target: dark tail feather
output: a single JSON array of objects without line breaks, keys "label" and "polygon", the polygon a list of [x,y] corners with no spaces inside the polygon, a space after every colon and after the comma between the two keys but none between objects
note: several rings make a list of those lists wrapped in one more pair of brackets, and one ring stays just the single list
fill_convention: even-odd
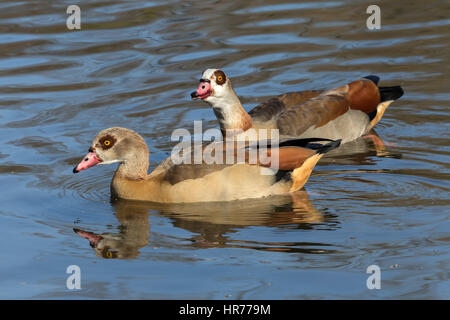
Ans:
[{"label": "dark tail feather", "polygon": [[315,144],[312,142],[329,141],[334,141],[334,140],[322,138],[305,138],[301,139],[290,139],[279,142],[279,147],[289,146],[304,147],[312,149],[318,149],[318,148],[323,146],[324,145],[319,143]]},{"label": "dark tail feather", "polygon": [[[293,146],[306,148],[319,151],[317,153],[325,153],[335,148],[339,147],[340,143],[341,143],[341,139],[337,140],[333,140],[324,138],[305,138],[301,139],[292,139],[283,141],[279,143],[278,147]],[[327,144],[317,143],[313,142],[323,142],[325,141],[331,141]]]},{"label": "dark tail feather", "polygon": [[319,154],[323,154],[328,152],[339,147],[341,143],[342,140],[340,139],[333,141],[324,145],[317,149],[317,153]]},{"label": "dark tail feather", "polygon": [[[325,153],[334,149],[338,147],[341,143],[341,139],[335,140],[328,139],[324,138],[305,138],[303,139],[290,139],[283,141],[278,144],[278,147],[283,147],[290,146],[301,147],[310,149],[315,150],[320,154]],[[331,141],[326,144],[317,143],[313,143],[321,141]],[[270,143],[264,147],[271,147]]]},{"label": "dark tail feather", "polygon": [[380,95],[380,101],[382,102],[391,100],[395,100],[401,97],[404,93],[403,88],[402,90],[401,86],[394,86],[390,87],[379,87]]},{"label": "dark tail feather", "polygon": [[369,75],[362,78],[364,78],[370,80],[376,84],[377,86],[380,79],[378,76],[374,75]]}]

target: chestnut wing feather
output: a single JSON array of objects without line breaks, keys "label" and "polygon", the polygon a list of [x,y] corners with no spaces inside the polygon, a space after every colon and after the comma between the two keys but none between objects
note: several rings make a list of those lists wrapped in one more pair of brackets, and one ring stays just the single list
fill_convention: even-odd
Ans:
[{"label": "chestnut wing feather", "polygon": [[254,120],[264,122],[272,119],[281,113],[306,101],[312,98],[316,97],[324,91],[321,90],[307,90],[309,91],[292,92],[286,93],[270,99],[260,104],[251,110],[249,114]]}]

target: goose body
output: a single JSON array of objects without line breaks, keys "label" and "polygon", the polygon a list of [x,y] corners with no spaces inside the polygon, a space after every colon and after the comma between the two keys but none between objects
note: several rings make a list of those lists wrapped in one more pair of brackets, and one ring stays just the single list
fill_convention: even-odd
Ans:
[{"label": "goose body", "polygon": [[260,129],[278,129],[281,138],[309,138],[316,137],[334,140],[340,139],[344,142],[351,141],[369,132],[381,118],[389,104],[403,95],[403,91],[400,86],[388,87],[378,87],[379,78],[375,76],[370,76],[330,90],[315,90],[285,93],[262,103],[247,113],[243,108],[232,86],[231,81],[222,70],[215,69],[207,69],[203,74],[198,87],[190,96],[194,99],[199,99],[203,100],[211,105],[218,120],[223,134],[228,136],[251,128]]},{"label": "goose body", "polygon": [[[114,127],[100,132],[93,141],[88,153],[78,165],[73,169],[74,174],[98,164],[120,163],[111,182],[111,194],[118,198],[166,203],[215,201],[226,201],[250,198],[256,198],[289,193],[301,189],[309,177],[314,167],[323,154],[339,146],[340,141],[334,141],[324,145],[312,143],[311,140],[285,140],[276,147],[267,146],[265,151],[269,156],[277,154],[277,167],[273,167],[273,159],[268,163],[263,163],[262,159],[258,158],[255,164],[250,161],[248,144],[243,147],[233,144],[232,148],[240,149],[245,156],[243,161],[229,164],[207,164],[204,160],[199,164],[180,163],[176,164],[170,156],[148,174],[149,160],[149,151],[143,138],[135,132],[126,128]],[[202,154],[208,149],[209,144],[202,147]]]}]

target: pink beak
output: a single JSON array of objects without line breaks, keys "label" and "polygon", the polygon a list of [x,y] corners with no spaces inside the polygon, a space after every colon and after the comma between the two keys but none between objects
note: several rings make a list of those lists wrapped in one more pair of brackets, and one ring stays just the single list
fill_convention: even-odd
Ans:
[{"label": "pink beak", "polygon": [[73,173],[77,173],[81,171],[85,170],[91,167],[96,165],[101,162],[98,158],[95,152],[96,151],[90,151],[77,166],[73,169]]},{"label": "pink beak", "polygon": [[196,91],[192,92],[191,94],[191,98],[194,99],[205,99],[211,95],[212,91],[210,83],[208,81],[204,81],[200,80],[200,83]]},{"label": "pink beak", "polygon": [[91,244],[91,245],[95,247],[102,238],[102,236],[98,235],[95,234],[90,232],[84,231],[80,229],[74,228],[73,230],[79,235],[84,238],[88,240]]}]

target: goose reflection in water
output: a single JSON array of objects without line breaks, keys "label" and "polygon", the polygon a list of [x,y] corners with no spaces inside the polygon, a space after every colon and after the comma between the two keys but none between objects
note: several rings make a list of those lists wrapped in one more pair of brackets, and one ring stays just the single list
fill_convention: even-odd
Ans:
[{"label": "goose reflection in water", "polygon": [[148,245],[150,236],[150,224],[148,214],[148,208],[138,202],[128,201],[118,201],[113,203],[115,210],[115,215],[120,224],[118,233],[103,233],[99,234],[76,228],[73,229],[77,234],[86,239],[89,240],[90,246],[94,249],[97,256],[109,259],[133,259],[137,257],[139,253],[139,249]]},{"label": "goose reflection in water", "polygon": [[310,229],[315,224],[325,223],[330,219],[335,220],[335,216],[328,216],[323,214],[312,205],[306,192],[302,190],[287,196],[277,196],[252,200],[241,200],[229,202],[217,202],[206,204],[161,204],[119,199],[112,201],[120,227],[117,233],[103,233],[99,234],[78,228],[73,229],[78,235],[88,240],[97,256],[110,259],[135,259],[139,254],[139,250],[149,244],[150,238],[150,226],[149,211],[156,211],[162,216],[170,219],[173,226],[184,229],[193,234],[189,241],[189,246],[201,248],[222,247],[256,247],[260,249],[275,250],[278,246],[282,252],[288,250],[290,246],[295,246],[299,244],[269,243],[248,243],[229,239],[228,235],[240,229],[252,226],[266,226]]}]

